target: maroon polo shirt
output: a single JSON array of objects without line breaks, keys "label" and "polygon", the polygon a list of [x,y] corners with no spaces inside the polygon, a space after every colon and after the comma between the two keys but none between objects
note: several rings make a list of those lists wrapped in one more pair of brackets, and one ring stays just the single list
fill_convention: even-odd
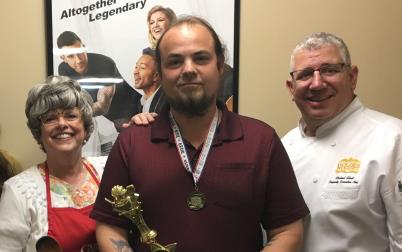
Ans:
[{"label": "maroon polo shirt", "polygon": [[[192,175],[186,171],[182,164],[176,148],[168,116],[168,105],[164,108],[151,126],[132,126],[120,134],[108,158],[95,205],[91,217],[102,222],[128,229],[134,227],[126,217],[120,217],[112,210],[112,206],[104,200],[111,197],[111,188],[115,185],[125,185],[134,184],[142,202],[143,215],[148,226],[158,232],[157,241],[163,245],[178,241],[177,252],[237,251],[246,252],[255,252],[263,248],[260,223],[267,230],[289,224],[305,216],[309,213],[298,187],[290,161],[275,131],[268,125],[263,122],[229,112],[225,106],[218,105],[223,112],[221,122],[217,130],[198,185],[199,190],[206,195],[206,204],[203,209],[195,211],[188,208],[186,201],[194,186]],[[138,231],[134,228],[132,245],[135,252],[150,251],[146,245],[140,244]],[[191,161],[200,153],[187,143],[187,151]]]}]

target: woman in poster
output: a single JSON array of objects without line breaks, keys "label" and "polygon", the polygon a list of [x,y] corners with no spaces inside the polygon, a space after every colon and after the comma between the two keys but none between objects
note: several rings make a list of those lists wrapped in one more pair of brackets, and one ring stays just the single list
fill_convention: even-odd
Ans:
[{"label": "woman in poster", "polygon": [[159,39],[163,34],[172,24],[176,22],[177,18],[175,13],[172,9],[164,7],[160,5],[156,5],[149,10],[147,15],[148,35],[148,39],[150,43],[150,47],[144,48],[143,50],[143,54],[148,54],[155,55],[155,50],[157,43]]}]

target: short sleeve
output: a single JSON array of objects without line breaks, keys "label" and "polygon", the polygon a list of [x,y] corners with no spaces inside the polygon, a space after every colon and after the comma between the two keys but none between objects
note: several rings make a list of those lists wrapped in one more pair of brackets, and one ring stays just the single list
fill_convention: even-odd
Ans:
[{"label": "short sleeve", "polygon": [[308,208],[304,201],[303,197],[298,186],[290,160],[276,132],[273,136],[272,141],[269,147],[269,155],[270,159],[268,163],[268,167],[269,171],[267,180],[267,184],[265,204],[262,222],[264,228],[268,230],[289,224],[309,214]]},{"label": "short sleeve", "polygon": [[129,150],[129,143],[123,137],[123,135],[128,136],[124,134],[120,134],[115,143],[108,157],[103,174],[98,193],[93,210],[90,216],[98,221],[106,223],[110,225],[115,225],[124,228],[129,228],[130,224],[127,218],[121,217],[114,211],[112,206],[106,199],[112,200],[111,193],[112,188],[116,185],[126,186],[130,184],[129,175],[128,155],[127,150]]}]

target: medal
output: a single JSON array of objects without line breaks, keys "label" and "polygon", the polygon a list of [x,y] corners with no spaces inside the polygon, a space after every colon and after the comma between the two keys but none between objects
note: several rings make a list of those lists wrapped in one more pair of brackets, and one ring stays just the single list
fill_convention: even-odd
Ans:
[{"label": "medal", "polygon": [[193,191],[190,194],[187,199],[187,203],[188,207],[192,210],[198,210],[202,209],[205,205],[206,199],[205,200],[205,195],[197,190]]},{"label": "medal", "polygon": [[204,143],[203,147],[196,164],[195,171],[192,170],[187,154],[185,146],[178,126],[173,117],[171,111],[169,114],[171,124],[174,136],[176,147],[178,151],[181,160],[184,167],[188,172],[192,174],[195,187],[194,189],[187,198],[187,206],[192,210],[199,210],[205,207],[206,199],[204,193],[198,191],[197,183],[202,173],[208,154],[209,150],[210,150],[215,133],[217,127],[219,114],[218,108],[215,113],[214,117],[210,125],[207,137]]}]

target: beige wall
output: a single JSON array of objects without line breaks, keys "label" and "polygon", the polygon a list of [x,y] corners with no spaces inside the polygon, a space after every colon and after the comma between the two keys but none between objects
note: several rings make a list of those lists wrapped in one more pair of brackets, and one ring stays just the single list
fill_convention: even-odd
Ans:
[{"label": "beige wall", "polygon": [[[258,118],[273,125],[281,135],[296,125],[299,115],[297,110],[291,101],[283,84],[288,75],[289,54],[296,43],[304,36],[315,31],[326,31],[334,33],[343,38],[349,46],[352,56],[352,62],[358,65],[360,70],[357,92],[366,105],[389,114],[402,118],[402,85],[401,81],[402,37],[402,15],[402,1],[398,0],[369,1],[363,0],[343,0],[335,1],[309,0],[298,1],[290,0],[243,0],[241,4],[240,67],[240,85],[239,107],[240,113]],[[35,0],[31,1],[6,1],[3,5],[5,12],[0,17],[0,25],[2,33],[1,48],[2,63],[1,70],[2,83],[0,85],[0,126],[2,130],[0,138],[0,147],[11,151],[25,167],[43,159],[43,155],[33,140],[25,124],[24,107],[27,92],[32,85],[43,80],[46,74],[45,59],[45,42],[44,1]]]},{"label": "beige wall", "polygon": [[0,49],[1,60],[0,75],[2,79],[0,85],[0,113],[1,117],[0,122],[1,131],[0,140],[0,148],[10,151],[24,167],[31,165],[43,159],[43,155],[33,139],[25,123],[25,118],[24,109],[26,96],[29,89],[32,85],[38,83],[44,79],[46,75],[45,34],[44,1],[40,0],[25,0],[21,1],[8,1],[4,2],[2,8],[3,12],[0,16],[1,44]]},{"label": "beige wall", "polygon": [[402,31],[400,27],[402,23],[402,1],[398,0],[369,1],[363,0],[345,0],[333,1],[311,0],[296,1],[292,0],[251,0],[242,2],[241,10],[240,69],[240,113],[250,115],[268,122],[277,129],[281,136],[296,125],[299,114],[285,89],[284,81],[288,76],[289,55],[296,43],[307,34],[317,31],[325,31],[334,33],[343,38],[348,45],[352,55],[352,63],[357,64],[360,69],[358,82],[357,93],[365,104],[376,109],[393,115],[402,118],[402,78],[398,77],[402,71]]}]

